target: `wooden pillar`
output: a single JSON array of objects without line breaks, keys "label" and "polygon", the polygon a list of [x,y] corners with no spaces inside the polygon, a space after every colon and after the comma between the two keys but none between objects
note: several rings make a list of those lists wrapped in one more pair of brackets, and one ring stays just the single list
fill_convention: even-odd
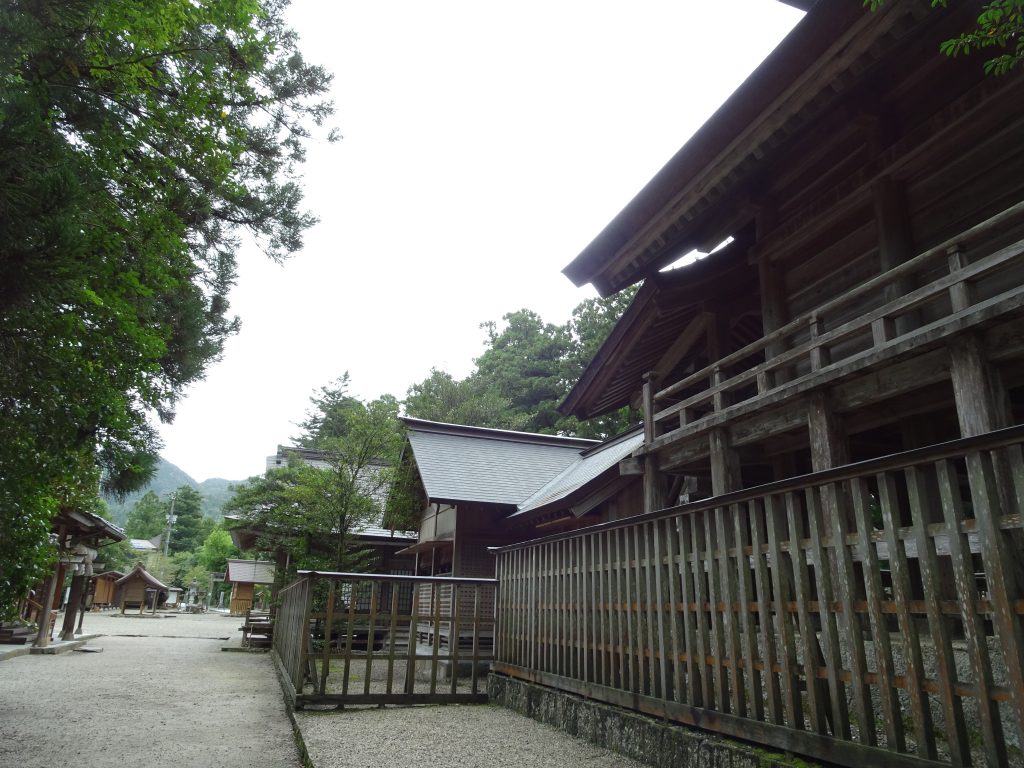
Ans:
[{"label": "wooden pillar", "polygon": [[1009,425],[1011,421],[1010,408],[1000,375],[989,363],[981,340],[976,334],[967,334],[956,337],[949,343],[950,359],[950,372],[962,438],[986,433]]},{"label": "wooden pillar", "polygon": [[62,640],[73,640],[75,635],[76,617],[81,605],[87,578],[84,573],[75,575],[72,579],[70,592],[65,611],[60,638]]},{"label": "wooden pillar", "polygon": [[46,579],[40,597],[41,610],[38,619],[39,630],[33,645],[40,648],[48,646],[50,641],[50,629],[49,624],[52,605],[57,587],[59,564],[55,564],[54,570]]},{"label": "wooden pillar", "polygon": [[648,453],[643,460],[644,471],[643,478],[644,512],[650,512],[667,507],[667,487],[666,476],[659,471],[657,456]]},{"label": "wooden pillar", "polygon": [[[908,260],[914,256],[913,243],[905,191],[902,184],[889,177],[883,177],[876,182],[873,191],[873,198],[879,250],[880,271],[884,273]],[[895,319],[894,329],[897,336],[920,326],[919,312],[911,311]],[[883,294],[886,301],[892,301],[911,291],[914,287],[908,279],[904,278],[886,286]]]},{"label": "wooden pillar", "polygon": [[819,390],[810,393],[807,412],[812,469],[816,472],[844,465],[849,463],[849,448],[847,435],[841,419],[833,410],[826,392]]},{"label": "wooden pillar", "polygon": [[[759,280],[762,322],[762,332],[766,335],[785,325],[790,320],[785,297],[783,266],[777,262],[773,262],[767,254],[758,254],[757,259]],[[774,228],[777,216],[776,210],[773,205],[766,204],[759,207],[756,218],[756,238],[759,242]],[[786,351],[783,343],[777,341],[769,344],[765,352],[766,359],[770,359]],[[771,387],[783,382],[785,377],[780,370],[773,375],[768,375],[767,385]]]},{"label": "wooden pillar", "polygon": [[740,467],[737,453],[731,446],[726,430],[720,428],[709,431],[709,451],[711,467],[712,487],[712,495],[717,496],[741,489]]},{"label": "wooden pillar", "polygon": [[[959,336],[950,341],[950,372],[962,438],[982,434],[1012,425],[1013,419],[1009,399],[1000,373],[989,361],[981,338],[974,333]],[[1024,472],[1024,459],[1019,448],[1013,448],[993,454],[993,471],[1001,508],[1008,513],[1023,512],[1024,502],[1019,498],[1017,481]],[[1011,565],[1010,572],[1018,593],[1024,594],[1024,570],[1016,560]],[[1016,551],[1024,551],[1024,531],[1014,530],[1008,533]]]}]

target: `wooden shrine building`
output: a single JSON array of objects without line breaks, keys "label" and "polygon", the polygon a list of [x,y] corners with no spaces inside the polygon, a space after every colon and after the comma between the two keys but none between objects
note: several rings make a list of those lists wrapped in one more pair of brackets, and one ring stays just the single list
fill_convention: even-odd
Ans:
[{"label": "wooden shrine building", "polygon": [[167,599],[169,588],[146,570],[143,563],[139,562],[131,571],[116,581],[117,599],[121,613],[125,613],[127,608],[138,607],[139,613],[143,613],[147,608],[152,612]]},{"label": "wooden shrine building", "polygon": [[[621,475],[643,478],[636,517],[499,551],[498,671],[785,750],[846,765],[1007,765],[1024,744],[1024,459],[1024,75],[985,76],[985,52],[948,59],[938,45],[974,26],[982,3],[887,2],[873,14],[858,0],[822,0],[746,81],[563,272],[577,285],[590,283],[606,296],[643,281],[635,299],[561,408],[584,419],[630,404],[643,411],[643,440],[619,466]],[[667,269],[695,251],[704,255],[686,266]]]},{"label": "wooden shrine building", "polygon": [[231,593],[229,607],[230,616],[243,616],[253,607],[254,589],[257,585],[272,585],[275,580],[275,566],[273,562],[267,561],[228,559],[223,582],[231,584]]}]

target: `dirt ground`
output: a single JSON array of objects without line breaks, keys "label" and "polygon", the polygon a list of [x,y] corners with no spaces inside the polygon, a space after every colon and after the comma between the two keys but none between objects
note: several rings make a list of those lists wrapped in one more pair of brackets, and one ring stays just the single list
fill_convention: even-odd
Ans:
[{"label": "dirt ground", "polygon": [[149,619],[90,613],[85,616],[84,632],[104,634],[84,646],[94,652],[71,652],[54,656],[22,656],[0,662],[0,767],[41,768],[67,764],[88,768],[121,768],[138,765],[154,768],[193,766],[200,768],[299,768],[298,754],[276,676],[268,654],[222,653],[223,638],[237,636],[240,620],[216,614]]}]

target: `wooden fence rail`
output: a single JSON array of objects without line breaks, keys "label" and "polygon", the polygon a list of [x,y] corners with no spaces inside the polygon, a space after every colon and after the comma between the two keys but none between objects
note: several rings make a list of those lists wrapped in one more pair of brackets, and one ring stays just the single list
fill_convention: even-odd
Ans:
[{"label": "wooden fence rail", "polygon": [[1021,572],[1024,426],[822,472],[626,520],[496,550],[499,582],[495,670],[702,728],[844,765],[1005,765],[1020,760],[1024,725],[1024,583]]},{"label": "wooden fence rail", "polygon": [[493,659],[495,580],[307,571],[299,571],[297,580],[280,592],[281,604],[274,629],[274,650],[286,681],[285,688],[294,706],[300,708],[307,704],[401,704],[485,702],[481,681]]}]

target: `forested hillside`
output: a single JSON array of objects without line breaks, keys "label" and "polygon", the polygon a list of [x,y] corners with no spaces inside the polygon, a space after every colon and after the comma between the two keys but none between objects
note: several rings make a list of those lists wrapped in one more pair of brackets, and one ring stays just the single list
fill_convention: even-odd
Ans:
[{"label": "forested hillside", "polygon": [[151,492],[162,498],[168,498],[172,492],[182,486],[188,486],[197,490],[202,496],[201,510],[203,515],[217,522],[222,518],[221,506],[231,495],[228,487],[241,481],[213,478],[198,482],[180,468],[160,457],[157,464],[156,471],[150,483],[143,488],[129,495],[121,502],[109,497],[105,499],[112,519],[116,524],[123,527],[127,520],[128,513],[146,493]]}]

